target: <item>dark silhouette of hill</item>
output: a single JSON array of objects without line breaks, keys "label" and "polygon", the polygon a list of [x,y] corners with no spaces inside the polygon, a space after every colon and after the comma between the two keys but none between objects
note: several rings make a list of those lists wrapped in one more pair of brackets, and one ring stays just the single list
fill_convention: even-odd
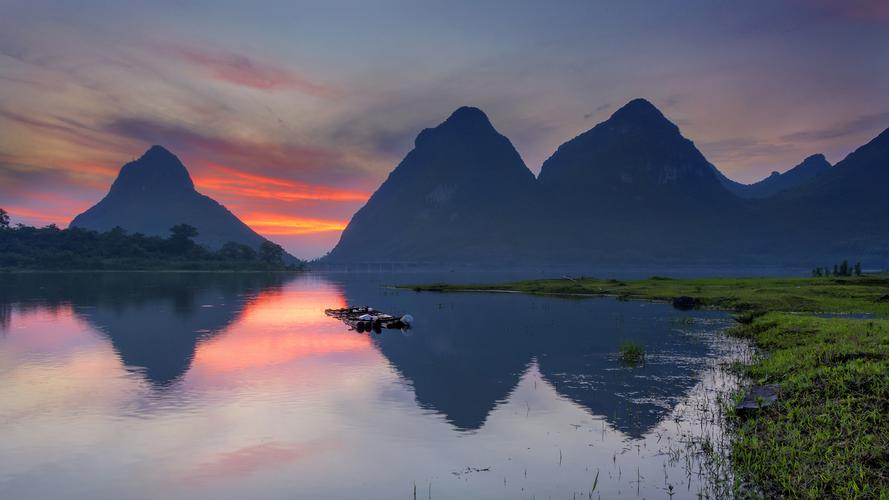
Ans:
[{"label": "dark silhouette of hill", "polygon": [[[108,193],[100,202],[74,218],[70,226],[100,231],[108,231],[118,226],[132,233],[140,233],[151,236],[168,236],[172,226],[185,223],[198,229],[197,242],[212,249],[217,249],[228,242],[240,243],[256,249],[266,240],[241,221],[221,204],[195,190],[192,180],[186,168],[176,156],[161,146],[154,145],[138,159],[123,166]],[[288,254],[285,259],[294,264],[297,260]]]},{"label": "dark silhouette of hill", "polygon": [[832,168],[822,155],[813,155],[792,169],[749,186],[729,180],[654,105],[643,99],[634,99],[598,125],[561,145],[543,165],[536,182],[508,140],[494,130],[482,111],[462,107],[440,126],[422,131],[413,149],[348,225],[340,241],[324,262],[337,263],[400,262],[404,263],[589,265],[694,264],[814,265],[849,258],[885,266],[889,258],[889,209],[885,190],[889,160],[886,131]]},{"label": "dark silhouette of hill", "polygon": [[717,170],[717,174],[725,187],[738,196],[744,198],[764,198],[772,196],[780,192],[799,187],[811,181],[822,174],[830,170],[831,166],[823,154],[816,154],[808,157],[795,167],[783,173],[774,172],[768,177],[755,183],[747,185],[729,179]]},{"label": "dark silhouette of hill", "polygon": [[527,232],[536,192],[534,177],[508,139],[496,131],[483,112],[475,108],[464,107],[455,111],[446,121],[434,128],[424,130],[417,136],[414,147],[363,207],[353,217],[337,245],[326,258],[328,262],[411,261],[453,261],[480,262],[493,260],[508,261],[523,250],[514,244],[516,232]]},{"label": "dark silhouette of hill", "polygon": [[562,145],[543,165],[538,180],[550,210],[543,213],[549,233],[545,239],[556,243],[558,261],[621,260],[629,262],[650,260],[685,261],[724,252],[726,240],[726,229],[739,215],[741,204],[722,184],[711,165],[690,140],[682,136],[678,128],[648,101],[637,98],[619,109],[606,121]]},{"label": "dark silhouette of hill", "polygon": [[618,110],[606,121],[560,146],[554,154],[543,163],[539,177],[540,184],[546,188],[560,193],[574,201],[588,201],[593,196],[621,197],[632,203],[645,204],[675,198],[682,199],[697,196],[709,199],[724,198],[726,194],[707,161],[690,140],[683,137],[677,127],[649,102],[643,99],[635,99]]},{"label": "dark silhouette of hill", "polygon": [[886,182],[889,178],[889,127],[874,139],[854,151],[823,175],[793,191],[785,193],[785,199],[813,200],[841,202],[849,213],[868,207],[884,207],[889,205],[889,199],[885,195]]},{"label": "dark silhouette of hill", "polygon": [[889,256],[889,197],[886,190],[889,185],[889,128],[871,141],[855,150],[829,170],[797,188],[784,191],[756,206],[759,215],[770,232],[762,237],[775,241],[779,251],[814,258],[837,255],[885,264]]}]

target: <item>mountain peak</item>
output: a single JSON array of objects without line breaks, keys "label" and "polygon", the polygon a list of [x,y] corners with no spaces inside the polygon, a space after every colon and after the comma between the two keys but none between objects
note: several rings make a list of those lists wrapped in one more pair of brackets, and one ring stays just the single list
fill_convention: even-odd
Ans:
[{"label": "mountain peak", "polygon": [[499,136],[485,113],[477,107],[463,106],[453,112],[444,122],[433,128],[425,128],[417,137],[414,145],[418,146],[434,137],[452,139],[459,136],[474,141],[481,137],[489,136],[493,134]]},{"label": "mountain peak", "polygon": [[678,127],[667,119],[660,110],[649,101],[642,98],[635,98],[613,113],[608,122],[614,124],[649,127],[653,126],[660,127],[667,127],[678,132]]},{"label": "mountain peak", "polygon": [[723,191],[711,165],[695,147],[692,142],[682,136],[677,126],[671,122],[649,101],[639,98],[631,101],[616,111],[610,118],[560,146],[554,155],[544,162],[538,179],[551,189],[573,192],[578,200],[589,198],[591,192],[607,192],[609,196],[630,196],[634,199],[642,197],[643,191],[652,197],[676,196],[685,198],[702,195],[721,197]]},{"label": "mountain peak", "polygon": [[138,159],[124,165],[111,188],[111,193],[128,192],[148,192],[156,194],[167,192],[194,191],[194,184],[186,168],[176,155],[160,145],[153,145]]},{"label": "mountain peak", "polygon": [[774,170],[768,177],[752,184],[746,185],[729,181],[722,177],[722,181],[726,188],[742,198],[767,198],[780,192],[799,187],[810,182],[833,167],[821,153],[810,155],[797,165],[782,173]]},{"label": "mountain peak", "polygon": [[486,114],[479,108],[468,106],[462,106],[453,112],[444,123],[458,124],[462,125],[483,124],[491,124]]},{"label": "mountain peak", "polygon": [[645,113],[656,113],[660,114],[658,108],[645,98],[635,98],[630,101],[618,110],[619,111]]},{"label": "mountain peak", "polygon": [[799,164],[784,174],[784,175],[791,174],[805,174],[811,176],[817,175],[824,171],[828,170],[832,167],[823,154],[818,153],[811,155],[806,158]]},{"label": "mountain peak", "polygon": [[[105,197],[96,204],[74,218],[69,226],[99,231],[107,231],[118,226],[128,231],[153,236],[167,237],[172,226],[184,223],[195,227],[199,231],[195,241],[214,249],[222,247],[226,242],[236,242],[256,249],[266,240],[246,225],[217,201],[196,191],[188,171],[176,155],[160,145],[153,145],[137,159],[124,165]],[[287,254],[284,260],[295,263],[295,258]]]},{"label": "mountain peak", "polygon": [[[327,257],[332,262],[361,258],[363,262],[414,259],[429,262],[443,262],[449,260],[479,261],[485,259],[499,260],[518,250],[512,239],[514,234],[520,234],[536,193],[535,178],[509,140],[495,129],[482,111],[472,107],[460,107],[435,128],[426,128],[416,137],[415,146],[396,167],[363,207],[355,214],[342,234],[339,242]],[[379,238],[379,229],[382,222],[398,229],[398,238]],[[524,200],[523,206],[514,207],[515,200]]]},{"label": "mountain peak", "polygon": [[164,147],[160,145],[155,144],[150,147],[142,156],[141,158],[151,157],[152,158],[175,158],[178,160],[174,154]]}]

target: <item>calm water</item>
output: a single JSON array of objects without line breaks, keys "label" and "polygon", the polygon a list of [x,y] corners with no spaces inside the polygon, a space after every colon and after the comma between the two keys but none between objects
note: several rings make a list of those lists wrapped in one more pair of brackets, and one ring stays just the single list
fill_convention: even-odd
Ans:
[{"label": "calm water", "polygon": [[[437,280],[442,276],[315,274],[296,276],[110,273],[106,274],[0,275],[0,498],[327,498],[452,498],[667,498],[671,484],[676,498],[693,498],[708,488],[705,457],[678,451],[694,440],[723,441],[718,418],[706,413],[707,403],[735,383],[717,368],[717,363],[741,354],[746,347],[717,333],[729,320],[717,312],[683,313],[663,304],[597,299],[566,299],[508,294],[441,294],[394,290],[382,284]],[[369,304],[392,313],[411,313],[417,321],[414,330],[361,335],[323,314],[324,308]],[[631,339],[643,343],[649,353],[645,366],[626,367],[615,357],[620,342]]]}]

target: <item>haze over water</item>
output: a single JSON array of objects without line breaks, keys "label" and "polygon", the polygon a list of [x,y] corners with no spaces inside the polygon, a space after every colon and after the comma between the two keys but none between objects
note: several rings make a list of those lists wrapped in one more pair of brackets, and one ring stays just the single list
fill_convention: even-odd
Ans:
[{"label": "haze over water", "polygon": [[[723,312],[680,312],[665,304],[597,299],[569,299],[509,294],[434,294],[392,289],[380,285],[435,280],[431,275],[323,274],[73,274],[9,274],[0,285],[0,494],[6,498],[248,498],[287,498],[413,498],[485,498],[587,498],[599,476],[592,497],[665,498],[670,484],[679,498],[692,497],[708,486],[672,453],[690,436],[722,437],[719,426],[701,424],[700,402],[733,384],[715,366],[744,350],[744,345],[717,334],[728,322]],[[370,305],[391,313],[411,313],[417,320],[413,330],[360,335],[322,311],[347,305]],[[622,366],[615,353],[623,340],[643,342],[649,355],[644,366]]]}]

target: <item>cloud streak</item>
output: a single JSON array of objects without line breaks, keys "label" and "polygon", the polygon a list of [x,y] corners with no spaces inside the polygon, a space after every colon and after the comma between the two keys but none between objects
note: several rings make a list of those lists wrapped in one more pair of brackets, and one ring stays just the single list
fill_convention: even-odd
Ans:
[{"label": "cloud streak", "polygon": [[[114,6],[93,0],[70,4],[33,0],[10,3],[0,25],[0,103],[0,204],[24,208],[37,217],[56,208],[67,218],[66,206],[46,204],[29,195],[56,193],[81,203],[101,198],[120,166],[153,144],[162,144],[181,157],[201,190],[238,213],[261,223],[296,255],[315,257],[335,243],[336,227],[349,218],[412,146],[417,132],[438,123],[461,104],[481,106],[534,170],[561,144],[635,96],[654,100],[721,170],[748,181],[791,166],[810,154],[821,151],[835,162],[889,124],[887,45],[889,6],[881,0],[817,0],[792,3],[684,4],[678,0],[601,9],[583,2],[567,2],[550,12],[455,1],[442,8],[388,9],[358,1],[342,9],[282,2],[255,10],[236,5],[214,5],[212,15],[199,6],[158,9],[142,3]],[[454,21],[460,20],[460,36],[454,37]]]},{"label": "cloud streak", "polygon": [[197,131],[190,127],[147,118],[120,118],[109,121],[104,128],[107,133],[136,141],[144,146],[160,144],[189,160],[237,165],[241,169],[255,169],[265,171],[286,171],[317,183],[342,182],[346,179],[360,179],[366,176],[363,172],[347,165],[347,156],[340,151],[321,147],[310,147],[278,142],[262,142],[245,139],[217,136]]},{"label": "cloud streak", "polygon": [[155,50],[161,55],[174,58],[193,66],[216,80],[253,89],[265,91],[286,90],[295,90],[312,96],[332,99],[342,97],[342,91],[333,86],[317,82],[285,68],[264,63],[242,54],[222,50],[210,51],[180,45],[158,44]]},{"label": "cloud streak", "polygon": [[370,193],[301,182],[251,173],[218,164],[209,164],[212,171],[222,175],[200,175],[195,177],[195,182],[198,187],[206,189],[210,191],[249,197],[275,199],[285,201],[310,200],[335,201],[357,201],[364,202],[370,197]]},{"label": "cloud streak", "polygon": [[281,236],[304,235],[328,232],[340,232],[347,226],[348,220],[329,220],[306,217],[288,216],[277,213],[247,213],[241,219],[260,234]]},{"label": "cloud streak", "polygon": [[837,139],[867,133],[872,133],[875,137],[881,131],[889,127],[889,111],[884,111],[879,113],[863,115],[843,123],[836,124],[832,126],[823,128],[800,131],[784,135],[781,139],[790,142],[816,142]]}]

